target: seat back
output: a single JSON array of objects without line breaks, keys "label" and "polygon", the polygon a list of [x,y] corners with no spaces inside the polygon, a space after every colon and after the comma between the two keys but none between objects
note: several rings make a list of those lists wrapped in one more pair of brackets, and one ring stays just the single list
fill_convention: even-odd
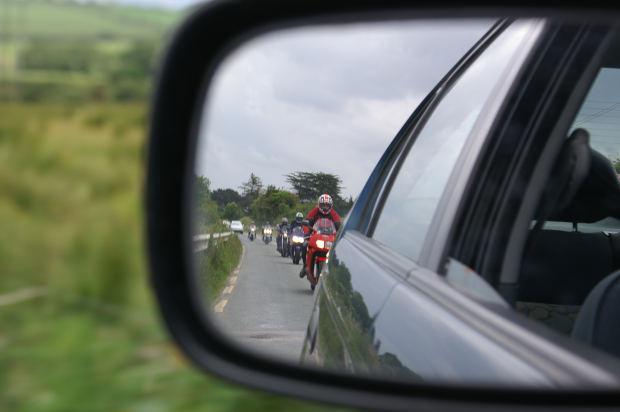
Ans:
[{"label": "seat back", "polygon": [[599,282],[587,297],[578,315],[573,328],[572,335],[573,339],[583,342],[616,356],[620,356],[620,271],[616,271]]},{"label": "seat back", "polygon": [[615,270],[614,251],[610,237],[601,232],[594,233],[571,232],[552,230],[541,230],[533,236],[523,261],[519,281],[519,291],[517,300],[528,302],[541,302],[562,305],[580,305],[585,299],[589,291],[606,276]]}]

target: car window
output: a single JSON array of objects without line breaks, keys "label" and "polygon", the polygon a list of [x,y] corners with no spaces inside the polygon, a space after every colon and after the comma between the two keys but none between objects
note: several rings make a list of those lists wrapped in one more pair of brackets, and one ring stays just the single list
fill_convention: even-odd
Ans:
[{"label": "car window", "polygon": [[[616,356],[620,355],[620,345],[604,346],[605,338],[593,337],[592,342],[584,338],[583,330],[588,329],[590,336],[594,336],[594,323],[603,325],[602,313],[609,313],[610,307],[601,308],[602,296],[606,294],[605,284],[620,267],[620,181],[618,175],[620,168],[620,62],[619,49],[610,48],[570,128],[568,136],[578,129],[584,129],[589,136],[591,163],[587,174],[577,192],[560,209],[552,207],[552,215],[538,231],[533,221],[520,271],[518,291],[515,306],[518,311],[556,331],[605,350]],[[606,331],[609,336],[615,334],[613,326]]]},{"label": "car window", "polygon": [[430,116],[407,156],[389,193],[374,231],[373,238],[415,261],[419,259],[424,241],[441,197],[463,147],[496,83],[500,80],[504,71],[510,63],[510,58],[517,49],[526,32],[522,26],[514,25],[503,33],[490,45],[488,50],[469,67],[454,84]]}]

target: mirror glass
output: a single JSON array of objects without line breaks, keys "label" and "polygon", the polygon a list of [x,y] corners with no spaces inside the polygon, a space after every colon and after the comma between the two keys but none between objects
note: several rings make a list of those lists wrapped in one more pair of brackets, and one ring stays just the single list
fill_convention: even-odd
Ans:
[{"label": "mirror glass", "polygon": [[[329,359],[352,350],[374,351],[372,346],[334,349],[335,353],[309,354],[312,337],[306,336],[313,312],[325,309],[318,300],[322,271],[339,229],[382,154],[408,118],[427,95],[465,53],[491,28],[493,20],[423,20],[306,27],[272,32],[256,37],[231,52],[218,67],[206,96],[195,163],[194,246],[197,274],[206,310],[224,334],[247,349],[280,360],[330,367]],[[390,292],[379,285],[343,282],[339,289],[360,316],[351,322],[369,327],[377,309],[375,300]],[[342,333],[356,334],[322,319],[318,327],[326,339],[338,340]],[[396,371],[399,360],[390,352],[381,359]]]}]

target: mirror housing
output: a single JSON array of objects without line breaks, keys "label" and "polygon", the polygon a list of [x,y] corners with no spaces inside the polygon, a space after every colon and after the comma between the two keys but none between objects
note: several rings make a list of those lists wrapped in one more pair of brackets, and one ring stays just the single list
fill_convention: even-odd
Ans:
[{"label": "mirror housing", "polygon": [[303,219],[305,220],[302,220],[302,225],[306,227],[310,227],[310,223],[307,219]]},{"label": "mirror housing", "polygon": [[[263,2],[241,1],[215,1],[197,8],[176,33],[167,53],[159,75],[151,113],[146,204],[151,281],[166,327],[186,355],[202,369],[224,378],[260,389],[292,396],[355,407],[386,410],[466,410],[499,407],[511,410],[519,410],[533,406],[556,408],[589,408],[593,405],[611,406],[620,404],[620,393],[609,391],[581,391],[577,392],[487,388],[482,386],[458,387],[433,383],[410,383],[346,375],[318,369],[305,369],[247,352],[222,335],[206,316],[196,291],[192,255],[192,229],[189,221],[192,190],[191,177],[201,109],[210,80],[224,55],[245,40],[274,27],[287,27],[312,23],[329,23],[402,19],[409,17],[492,16],[501,12],[513,15],[552,14],[555,3],[540,2],[524,4],[516,1],[504,3],[501,10],[481,9],[478,3],[466,7],[461,2],[442,0],[431,5],[399,0],[386,3],[380,0],[351,1],[341,0],[328,2],[272,0]],[[614,7],[602,2],[590,2],[587,7],[602,9],[617,12]],[[573,8],[573,14],[582,18],[588,8]]]}]

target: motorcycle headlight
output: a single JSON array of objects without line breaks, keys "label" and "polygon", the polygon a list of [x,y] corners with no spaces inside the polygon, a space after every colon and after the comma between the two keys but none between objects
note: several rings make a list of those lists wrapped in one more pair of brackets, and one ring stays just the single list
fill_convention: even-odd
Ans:
[{"label": "motorcycle headlight", "polygon": [[292,239],[293,243],[303,243],[304,239],[303,237],[297,236],[293,236]]},{"label": "motorcycle headlight", "polygon": [[323,248],[325,247],[325,242],[322,240],[317,240],[316,243],[317,247],[322,249]]},{"label": "motorcycle headlight", "polygon": [[284,237],[288,237],[288,234],[286,233],[283,234]]}]

